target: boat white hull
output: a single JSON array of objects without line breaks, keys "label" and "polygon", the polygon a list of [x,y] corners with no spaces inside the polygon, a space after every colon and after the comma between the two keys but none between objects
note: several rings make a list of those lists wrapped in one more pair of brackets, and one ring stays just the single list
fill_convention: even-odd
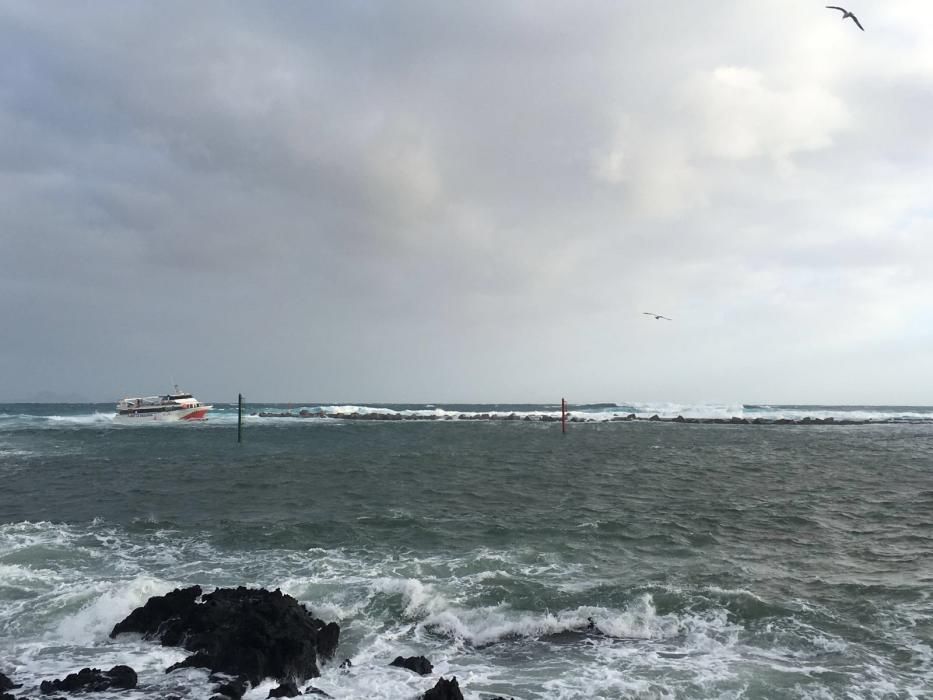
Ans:
[{"label": "boat white hull", "polygon": [[208,412],[213,406],[198,405],[200,406],[156,412],[141,412],[117,413],[113,420],[121,423],[134,424],[162,422],[193,422],[206,420]]}]

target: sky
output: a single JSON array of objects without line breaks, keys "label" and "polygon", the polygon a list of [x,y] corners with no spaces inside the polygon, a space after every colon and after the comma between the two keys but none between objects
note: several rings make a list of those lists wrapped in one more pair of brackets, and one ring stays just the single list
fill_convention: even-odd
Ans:
[{"label": "sky", "polygon": [[0,401],[77,397],[94,402],[165,392],[175,382],[204,400],[371,402],[710,402],[929,405],[933,397],[933,5],[926,0],[891,0],[851,5],[866,31],[812,0],[515,1],[179,2],[2,0],[0,18]]}]

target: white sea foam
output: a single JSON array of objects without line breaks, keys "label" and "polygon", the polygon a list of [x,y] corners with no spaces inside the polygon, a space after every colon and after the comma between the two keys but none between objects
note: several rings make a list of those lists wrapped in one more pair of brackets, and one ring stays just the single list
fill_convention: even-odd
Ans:
[{"label": "white sea foam", "polygon": [[388,595],[400,595],[404,604],[404,615],[410,618],[418,617],[446,609],[449,603],[444,595],[435,591],[434,587],[430,584],[425,584],[415,579],[379,578],[372,583],[372,592],[374,596],[379,594]]},{"label": "white sea foam", "polygon": [[117,414],[114,412],[94,412],[93,414],[85,415],[51,415],[46,418],[51,423],[56,423],[70,425],[83,426],[99,424],[110,425]]},{"label": "white sea foam", "polygon": [[[760,418],[770,420],[787,419],[792,420],[833,418],[837,420],[872,421],[933,421],[933,409],[927,407],[919,408],[799,406],[780,406],[706,403],[694,404],[666,403],[665,402],[593,407],[571,407],[568,412],[568,418],[592,422],[605,422],[631,415],[644,419],[656,415],[663,419],[671,419],[679,416],[696,419]],[[560,409],[542,405],[540,409],[520,409],[478,406],[470,410],[437,408],[411,409],[396,409],[388,407],[346,404],[341,405],[326,405],[287,409],[264,409],[271,414],[289,410],[295,418],[300,410],[308,410],[313,416],[306,420],[320,423],[342,418],[363,418],[371,416],[396,416],[409,419],[476,419],[486,415],[496,420],[512,416],[523,419],[560,418]],[[322,420],[314,417],[322,412],[330,418]],[[275,416],[259,420],[282,420]]]},{"label": "white sea foam", "polygon": [[175,584],[146,576],[140,576],[128,581],[100,581],[87,588],[82,588],[76,599],[82,602],[79,610],[64,617],[46,636],[52,641],[59,639],[77,644],[91,644],[106,639],[115,624],[127,616],[134,609],[143,605],[150,597],[162,595],[176,588]]},{"label": "white sea foam", "polygon": [[[127,662],[136,669],[151,698],[174,694],[208,698],[211,685],[202,671],[182,671],[166,676],[163,669],[186,655],[128,634],[109,640],[111,626],[135,607],[177,585],[169,572],[181,570],[207,587],[233,581],[281,588],[309,605],[317,616],[342,624],[340,658],[352,656],[354,667],[340,672],[336,662],[324,666],[322,677],[309,682],[339,699],[367,697],[409,700],[433,685],[439,675],[457,676],[469,700],[498,695],[516,698],[741,697],[741,669],[756,665],[780,675],[811,674],[813,688],[803,682],[799,696],[818,697],[819,674],[831,666],[831,654],[864,659],[865,647],[796,621],[792,616],[779,616],[773,636],[766,626],[754,628],[731,616],[724,606],[735,597],[761,600],[754,591],[724,587],[667,587],[666,593],[697,604],[661,613],[653,595],[643,592],[618,607],[596,604],[554,609],[516,609],[507,599],[495,605],[480,601],[486,581],[534,582],[566,599],[573,582],[591,584],[593,578],[554,554],[541,555],[529,550],[483,548],[453,556],[406,557],[319,548],[302,552],[221,550],[169,530],[131,534],[101,521],[82,526],[39,522],[0,525],[0,585],[13,582],[32,597],[0,602],[0,642],[14,671],[34,685],[42,678],[61,677],[84,666],[104,667]],[[922,697],[921,689],[933,678],[930,649],[916,631],[928,623],[928,606],[921,600],[894,611],[891,624],[879,631],[886,642],[913,652],[911,677],[899,676],[883,657],[869,664],[851,681],[870,697],[881,697],[892,686],[905,697]],[[425,655],[435,664],[435,673],[425,678],[386,665],[398,655]],[[266,698],[271,682],[249,692],[248,699]],[[756,637],[778,641],[769,645],[749,644]]]},{"label": "white sea foam", "polygon": [[[796,406],[658,402],[569,407],[568,418],[588,422],[607,422],[633,415],[643,420],[653,416],[668,420],[681,416],[690,419],[729,419],[733,417],[749,419],[779,420],[826,419],[883,422],[933,422],[933,407]],[[262,407],[261,411],[271,415],[259,416],[257,408],[250,408],[243,418],[248,425],[277,425],[342,426],[342,418],[352,419],[395,416],[408,420],[457,421],[462,419],[477,420],[487,416],[492,419],[513,418],[534,421],[546,418],[554,421],[561,416],[559,407],[544,405],[536,408],[480,405],[455,409],[426,405],[422,408],[397,408],[359,404],[330,404],[302,406]],[[17,430],[25,428],[56,429],[111,426],[122,429],[138,427],[153,428],[180,427],[208,429],[213,426],[229,426],[237,421],[236,408],[216,407],[205,420],[192,425],[182,422],[149,422],[138,425],[130,425],[114,421],[115,413],[97,410],[91,413],[70,415],[0,414],[0,431]],[[300,410],[307,410],[311,416],[298,418]],[[273,415],[286,412],[291,416]],[[318,417],[322,411],[327,417]]]}]

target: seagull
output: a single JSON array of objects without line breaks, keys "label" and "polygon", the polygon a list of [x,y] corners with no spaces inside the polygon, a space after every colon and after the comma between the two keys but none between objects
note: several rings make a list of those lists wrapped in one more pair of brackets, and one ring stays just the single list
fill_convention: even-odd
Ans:
[{"label": "seagull", "polygon": [[662,315],[656,314],[652,312],[641,312],[645,315],[647,315],[654,316],[656,320],[658,320],[662,319],[671,321],[672,319]]},{"label": "seagull", "polygon": [[860,30],[864,31],[864,29],[857,18],[853,13],[849,11],[844,8],[836,6],[824,6],[828,9],[835,9],[843,12],[842,19],[851,18],[859,28]]}]

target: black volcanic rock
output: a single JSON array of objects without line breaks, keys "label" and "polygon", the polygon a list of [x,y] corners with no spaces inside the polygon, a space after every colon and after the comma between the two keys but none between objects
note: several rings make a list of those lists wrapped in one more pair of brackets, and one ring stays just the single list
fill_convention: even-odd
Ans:
[{"label": "black volcanic rock", "polygon": [[270,690],[267,698],[290,697],[288,698],[295,697],[301,694],[294,681],[289,681],[282,683],[276,688]]},{"label": "black volcanic rock", "polygon": [[422,696],[423,700],[464,700],[455,676],[450,680],[441,678],[434,687],[425,692]]},{"label": "black volcanic rock", "polygon": [[61,680],[47,681],[41,681],[40,690],[42,694],[50,694],[56,692],[93,692],[114,689],[131,689],[136,687],[137,681],[137,673],[131,668],[124,665],[118,665],[105,672],[98,669],[85,668],[78,672],[70,674]]},{"label": "black volcanic rock", "polygon": [[241,700],[246,693],[248,686],[247,682],[245,678],[239,678],[229,681],[223,682],[214,688],[214,692],[219,695],[224,696],[233,700]]},{"label": "black volcanic rock", "polygon": [[248,679],[254,686],[267,676],[281,681],[302,680],[319,676],[317,659],[332,657],[339,638],[339,626],[319,620],[293,598],[280,592],[246,588],[218,589],[202,597],[200,586],[178,589],[164,596],[153,598],[114,627],[111,637],[128,632],[140,633],[146,637],[159,639],[164,646],[180,646],[195,653],[166,671],[189,667],[199,667]]},{"label": "black volcanic rock", "polygon": [[405,658],[398,656],[388,665],[405,668],[421,675],[430,675],[433,671],[433,667],[429,660],[422,656]]},{"label": "black volcanic rock", "polygon": [[0,672],[0,692],[17,688],[21,687],[21,685],[14,684],[7,676]]},{"label": "black volcanic rock", "polygon": [[[123,620],[115,625],[110,635],[111,639],[124,632],[134,632],[139,633],[148,638],[156,637],[163,629],[180,620],[191,608],[202,593],[200,586],[193,586],[185,589],[176,589],[163,596],[156,596],[149,599],[143,607],[135,609]],[[174,646],[178,643],[170,639],[168,642],[163,641],[163,646]]]}]

